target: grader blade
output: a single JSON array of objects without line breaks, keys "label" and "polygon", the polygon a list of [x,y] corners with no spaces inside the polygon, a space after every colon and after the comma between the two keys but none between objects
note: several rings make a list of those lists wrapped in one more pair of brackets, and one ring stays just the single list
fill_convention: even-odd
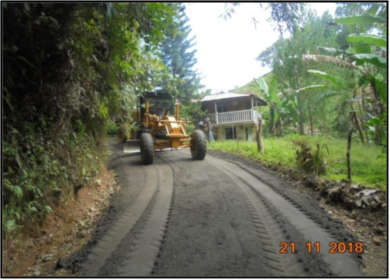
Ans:
[{"label": "grader blade", "polygon": [[140,140],[127,140],[123,148],[124,153],[135,153],[140,152]]}]

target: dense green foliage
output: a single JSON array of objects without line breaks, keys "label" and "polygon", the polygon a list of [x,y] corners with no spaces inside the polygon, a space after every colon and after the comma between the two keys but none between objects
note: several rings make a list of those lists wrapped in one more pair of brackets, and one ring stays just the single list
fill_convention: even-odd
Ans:
[{"label": "dense green foliage", "polygon": [[[350,34],[345,39],[349,44],[349,48],[345,50],[330,48],[319,48],[327,54],[322,56],[312,55],[307,55],[304,59],[320,61],[348,69],[349,74],[352,78],[349,84],[341,77],[321,71],[313,70],[307,71],[314,75],[323,78],[334,91],[336,95],[343,95],[344,99],[342,103],[345,107],[349,107],[348,111],[352,121],[351,126],[358,131],[362,143],[372,141],[379,145],[385,146],[387,142],[387,72],[387,62],[385,56],[387,49],[387,40],[385,35],[387,31],[385,23],[387,6],[383,4],[373,3],[368,4],[362,4],[359,6],[346,4],[347,9],[347,17],[338,18],[334,21],[348,26]],[[354,16],[348,16],[352,13]]]},{"label": "dense green foliage", "polygon": [[[323,170],[325,178],[340,180],[347,179],[347,165],[346,160],[347,134],[352,129],[358,132],[354,136],[355,142],[352,146],[352,182],[371,186],[378,185],[385,189],[387,169],[386,159],[383,153],[386,149],[387,141],[387,38],[387,28],[385,24],[387,15],[387,5],[382,3],[339,3],[335,21],[326,13],[319,17],[309,10],[302,13],[301,26],[288,38],[281,38],[274,44],[259,55],[258,59],[262,65],[271,67],[273,71],[235,90],[236,92],[254,93],[267,100],[268,108],[261,108],[268,129],[264,131],[265,136],[284,136],[283,140],[264,138],[264,155],[257,154],[256,143],[239,142],[211,143],[212,147],[242,154],[248,157],[259,159],[265,163],[274,163],[299,169],[303,169],[310,173],[320,173],[321,165],[325,163]],[[304,132],[309,129],[312,134],[322,135],[322,137],[297,137],[292,133]],[[296,152],[293,146],[300,147]],[[311,146],[306,145],[307,140]]]},{"label": "dense green foliage", "polygon": [[143,90],[153,88],[166,74],[164,65],[154,54],[166,31],[172,24],[176,11],[169,5],[161,3],[3,3],[2,7],[4,32],[3,51],[4,66],[3,123],[3,162],[4,170],[2,195],[3,199],[3,232],[11,232],[27,221],[37,221],[43,219],[53,207],[74,193],[99,171],[103,148],[102,141],[111,118],[116,116],[127,117],[136,94]]},{"label": "dense green foliage", "polygon": [[271,66],[277,81],[277,85],[281,93],[279,98],[289,105],[287,111],[290,116],[286,121],[292,121],[291,125],[298,127],[301,134],[305,134],[304,123],[304,117],[308,110],[306,108],[312,109],[317,98],[311,94],[306,94],[298,90],[313,83],[314,81],[307,72],[309,65],[302,60],[303,55],[310,53],[316,53],[316,49],[319,44],[325,44],[330,47],[334,45],[336,34],[335,28],[326,24],[331,20],[330,15],[326,13],[320,18],[315,15],[312,11],[308,10],[302,15],[304,19],[303,28],[299,29],[289,39],[281,38],[272,46],[259,55],[258,60],[264,65]]},{"label": "dense green foliage", "polygon": [[[283,132],[296,132],[316,134],[329,135],[345,137],[351,128],[355,129],[359,134],[361,142],[373,142],[377,144],[386,145],[387,139],[387,91],[386,86],[387,72],[387,63],[385,56],[387,49],[385,18],[387,9],[386,5],[375,3],[340,3],[335,14],[339,17],[335,21],[325,12],[320,18],[310,10],[306,10],[302,15],[302,28],[297,29],[290,38],[281,38],[274,44],[259,55],[258,59],[263,66],[267,65],[272,68],[272,72],[234,91],[255,93],[268,101],[270,111],[261,109],[268,125],[265,135],[283,136]],[[273,81],[274,76],[277,82]],[[266,92],[266,87],[270,92]]]}]

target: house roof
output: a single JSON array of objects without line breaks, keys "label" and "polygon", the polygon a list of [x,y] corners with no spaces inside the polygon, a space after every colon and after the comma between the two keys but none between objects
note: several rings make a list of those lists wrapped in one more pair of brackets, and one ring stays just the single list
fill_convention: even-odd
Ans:
[{"label": "house roof", "polygon": [[221,93],[208,95],[203,98],[202,98],[200,102],[213,101],[221,100],[226,99],[235,98],[248,97],[253,96],[256,100],[260,102],[260,106],[264,106],[267,105],[267,102],[256,95],[255,94],[239,93],[227,92],[225,93]]}]

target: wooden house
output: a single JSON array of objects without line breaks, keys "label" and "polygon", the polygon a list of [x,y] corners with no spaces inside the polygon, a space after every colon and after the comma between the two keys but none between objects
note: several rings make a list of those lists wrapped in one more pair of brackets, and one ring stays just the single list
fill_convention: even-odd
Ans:
[{"label": "wooden house", "polygon": [[209,117],[213,125],[213,133],[215,140],[227,140],[231,139],[246,140],[250,141],[254,140],[257,127],[259,122],[262,118],[260,113],[255,108],[259,106],[265,106],[267,105],[266,101],[253,94],[242,94],[229,92],[227,93],[222,93],[209,95],[200,100],[202,107],[202,109],[205,113],[198,121]]}]

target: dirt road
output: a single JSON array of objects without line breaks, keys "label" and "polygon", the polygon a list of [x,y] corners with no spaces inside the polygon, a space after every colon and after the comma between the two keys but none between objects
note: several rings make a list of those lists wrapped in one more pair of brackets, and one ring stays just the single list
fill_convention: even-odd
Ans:
[{"label": "dirt road", "polygon": [[220,159],[207,155],[205,161],[193,161],[188,150],[156,152],[154,165],[142,166],[139,155],[124,154],[122,145],[110,145],[109,168],[115,170],[122,188],[114,195],[93,239],[83,249],[68,260],[79,274],[87,276],[161,276],[165,277],[246,276],[266,277],[281,276],[363,276],[359,266],[359,251],[364,248],[357,238],[345,231],[340,220],[334,220],[317,205],[317,201],[308,195],[300,192],[288,183],[263,168]]}]

